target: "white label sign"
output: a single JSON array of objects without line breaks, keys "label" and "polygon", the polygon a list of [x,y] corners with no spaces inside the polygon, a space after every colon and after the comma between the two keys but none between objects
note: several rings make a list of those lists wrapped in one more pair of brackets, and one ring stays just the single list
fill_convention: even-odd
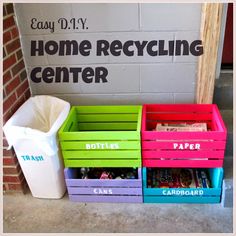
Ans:
[{"label": "white label sign", "polygon": [[106,189],[94,188],[93,192],[96,194],[106,194],[110,195],[113,194],[112,191],[112,189]]},{"label": "white label sign", "polygon": [[86,144],[86,149],[119,149],[119,144],[115,143],[95,143],[89,144],[90,143]]}]

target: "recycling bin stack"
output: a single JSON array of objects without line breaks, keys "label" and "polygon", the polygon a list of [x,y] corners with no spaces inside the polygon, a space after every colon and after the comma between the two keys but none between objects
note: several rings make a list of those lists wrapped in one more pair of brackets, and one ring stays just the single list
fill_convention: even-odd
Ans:
[{"label": "recycling bin stack", "polygon": [[[215,104],[147,104],[143,106],[142,115],[142,128],[141,132],[142,150],[142,162],[143,168],[142,172],[143,180],[143,195],[145,203],[219,203],[221,199],[222,184],[223,176],[223,163],[227,132],[223,121],[219,111]],[[175,169],[191,168],[199,171],[204,170],[210,178],[210,188],[169,188],[153,187],[148,184],[148,179],[152,171],[163,170],[164,168]],[[168,131],[157,131],[156,128],[157,123],[176,123],[206,123],[207,127],[207,131],[190,131],[186,132]]]},{"label": "recycling bin stack", "polygon": [[[142,106],[73,106],[65,122],[59,131],[59,140],[65,165],[64,174],[70,201],[87,202],[143,202],[142,189],[141,152],[141,140],[140,136],[141,126]],[[121,178],[117,179],[87,178],[81,178],[81,168],[85,169],[102,168],[129,169],[136,172],[136,179],[125,179]]]}]

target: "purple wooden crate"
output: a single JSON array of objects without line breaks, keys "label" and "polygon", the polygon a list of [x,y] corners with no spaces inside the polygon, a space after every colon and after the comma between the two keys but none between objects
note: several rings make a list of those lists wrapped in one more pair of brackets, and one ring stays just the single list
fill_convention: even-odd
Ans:
[{"label": "purple wooden crate", "polygon": [[116,202],[139,203],[143,202],[142,183],[141,168],[138,168],[138,179],[121,179],[117,180],[115,179],[111,180],[95,179],[76,179],[76,171],[78,171],[78,168],[65,168],[64,170],[66,183],[70,201],[83,202]]}]

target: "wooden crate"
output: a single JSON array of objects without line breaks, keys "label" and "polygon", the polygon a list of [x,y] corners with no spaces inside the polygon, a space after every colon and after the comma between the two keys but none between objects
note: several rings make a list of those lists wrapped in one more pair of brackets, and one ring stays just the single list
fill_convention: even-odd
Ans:
[{"label": "wooden crate", "polygon": [[[222,167],[226,142],[226,129],[217,106],[213,104],[166,104],[158,105],[148,104],[143,106],[142,125],[141,139],[142,141],[142,162],[144,167]],[[166,132],[152,131],[155,129],[157,122],[162,123],[175,123],[186,122],[188,123],[203,122],[207,123],[209,131],[197,132]]]},{"label": "wooden crate", "polygon": [[65,165],[65,167],[141,167],[141,146],[140,141],[142,106],[73,106],[68,116],[68,117],[59,131],[59,140]]},{"label": "wooden crate", "polygon": [[138,174],[138,179],[109,179],[111,180],[103,179],[80,179],[77,177],[78,169],[80,168],[65,168],[64,172],[65,174],[65,179],[70,201],[83,202],[116,202],[139,203],[143,203],[142,190],[142,183],[141,168],[137,168]]},{"label": "wooden crate", "polygon": [[219,203],[221,200],[222,183],[223,177],[223,168],[211,168],[207,169],[209,173],[210,179],[212,185],[211,188],[147,188],[147,170],[144,166],[143,170],[143,193],[144,203]]}]

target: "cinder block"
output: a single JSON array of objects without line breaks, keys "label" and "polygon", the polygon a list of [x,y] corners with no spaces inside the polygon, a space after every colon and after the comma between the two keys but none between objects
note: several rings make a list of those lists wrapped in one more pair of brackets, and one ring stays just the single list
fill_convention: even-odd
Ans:
[{"label": "cinder block", "polygon": [[154,93],[156,94],[148,93],[140,93],[138,94],[133,95],[131,94],[115,94],[114,97],[116,104],[130,104],[134,105],[136,104],[153,103],[173,103],[173,96],[172,94],[164,93]]},{"label": "cinder block", "polygon": [[114,100],[113,99],[114,95],[110,94],[82,94],[84,95],[78,94],[53,94],[53,96],[55,96],[64,100],[68,102],[72,105],[110,105],[114,104]]},{"label": "cinder block", "polygon": [[174,103],[176,104],[180,103],[178,104],[183,103],[190,104],[195,103],[195,93],[175,93],[174,96]]},{"label": "cinder block", "polygon": [[141,93],[139,97],[140,104],[155,104],[170,103],[174,103],[173,94],[169,93]]},{"label": "cinder block", "polygon": [[14,6],[15,10],[15,14],[17,18],[18,25],[20,29],[20,33],[23,35],[34,34],[39,34],[37,35],[43,34],[45,34],[49,31],[45,29],[39,30],[37,30],[31,29],[31,25],[30,23],[33,18],[39,19],[43,19],[42,14],[42,13],[39,6],[41,4],[29,3],[24,3],[26,4],[19,3],[15,3]]},{"label": "cinder block", "polygon": [[[55,29],[54,33],[66,33],[73,32],[75,33],[80,32],[117,31],[133,31],[139,29],[138,4],[109,4],[105,3],[93,4],[83,4],[75,3],[71,4],[67,3],[68,4],[51,3],[29,4],[15,3],[16,14],[19,22],[25,22],[25,24],[19,24],[22,34],[50,34],[50,29],[35,30],[30,27],[32,18],[36,18],[38,20],[42,19],[46,19],[51,22],[55,22]],[[79,24],[75,24],[78,29],[72,29],[72,24],[69,24],[70,28],[65,29],[61,29],[60,24],[58,24],[58,18],[64,18],[68,20],[68,22],[74,17],[77,21],[79,17],[80,18],[87,18],[86,30],[81,30]]]},{"label": "cinder block", "polygon": [[111,4],[107,3],[89,4],[77,4],[71,4],[72,12],[72,17],[77,18],[87,18],[87,22],[86,24],[88,28],[84,32],[95,32],[118,31],[135,31],[139,30],[139,11],[138,4],[126,4],[128,3],[122,4],[118,3],[118,4],[113,3]]},{"label": "cinder block", "polygon": [[[102,66],[106,68],[108,72],[107,78],[107,82],[105,83],[94,83],[94,82],[90,84],[82,82],[80,83],[81,93],[84,94],[88,93],[92,94],[95,93],[99,94],[103,93],[108,94],[131,93],[135,93],[139,92],[140,88],[139,69],[139,65],[133,65],[129,64],[127,65],[121,64],[117,65],[113,64],[114,65],[95,65],[91,66],[94,68],[97,66]],[[71,90],[71,87],[67,89]]]},{"label": "cinder block", "polygon": [[[100,39],[104,39],[109,40],[109,34],[92,33],[86,34],[88,33],[84,33],[82,34],[64,34],[56,35],[54,34],[50,35],[46,35],[44,36],[45,40],[44,43],[51,40],[55,41],[59,44],[59,41],[70,40],[74,40],[78,42],[78,45],[81,41],[86,40],[90,41],[91,45],[91,48],[89,56],[82,56],[78,51],[77,55],[71,55],[59,56],[58,53],[57,53],[53,55],[47,55],[45,52],[48,62],[49,65],[71,65],[84,64],[105,63],[109,63],[110,56],[97,56],[96,53],[96,41]],[[37,55],[36,60],[41,57],[39,57]],[[30,55],[28,52],[26,55]],[[34,59],[35,57],[30,57]],[[40,39],[40,37],[37,38]]]},{"label": "cinder block", "polygon": [[52,94],[52,95],[62,99],[71,103],[71,105],[112,105],[116,104],[117,105],[139,105],[145,103],[173,103],[173,98],[172,94],[113,94],[85,94],[81,95],[75,94]]},{"label": "cinder block", "polygon": [[146,30],[169,31],[174,31],[195,30],[199,30],[200,26],[201,12],[201,4],[197,4],[195,3],[191,4],[187,3],[182,4],[178,3],[157,3],[153,4],[146,3],[140,4],[141,20],[141,30]]},{"label": "cinder block", "polygon": [[195,93],[196,71],[196,64],[179,64],[176,63],[172,64],[157,64],[141,65],[140,68],[141,88],[141,92],[156,92],[163,93],[161,92],[170,93]]},{"label": "cinder block", "polygon": [[232,208],[233,206],[233,179],[224,179],[223,181],[222,190],[222,194],[221,205],[226,208]]},{"label": "cinder block", "polygon": [[[89,33],[77,34],[55,35],[44,35],[43,39],[45,39],[45,43],[50,40],[56,41],[57,42],[67,40],[75,40],[79,43],[84,40],[88,40],[91,44],[91,48],[89,56],[83,56],[78,53],[78,55],[73,55],[59,56],[58,53],[51,55],[47,55],[48,64],[53,65],[64,64],[62,65],[74,64],[78,64],[78,62],[81,64],[107,63],[137,63],[172,62],[174,56],[167,56],[169,55],[161,56],[152,56],[148,55],[147,51],[145,46],[143,56],[138,56],[137,48],[134,44],[130,49],[134,50],[134,55],[130,57],[124,54],[122,50],[120,56],[113,56],[109,48],[108,51],[109,55],[104,56],[103,54],[100,56],[97,55],[97,41],[103,39],[107,40],[111,44],[112,41],[119,39],[123,45],[127,40],[142,41],[161,40],[169,41],[174,39],[174,32],[128,32],[124,33],[116,32],[113,33]],[[33,65],[34,60],[40,60],[42,56],[31,56],[28,60],[30,64],[28,65]],[[35,38],[35,40],[43,40],[41,35]],[[32,39],[28,37],[28,47],[30,46],[29,44]],[[29,57],[30,53],[28,51],[25,55]],[[33,62],[31,62],[31,58],[33,59]],[[40,64],[40,62],[37,63]]]},{"label": "cinder block", "polygon": [[[108,65],[104,64],[90,65],[77,65],[79,64],[70,67],[82,67],[83,69],[88,66],[93,68],[98,67],[104,67],[108,70],[108,74],[106,78],[108,82],[102,83],[94,83],[94,79],[92,83],[85,83],[81,77],[81,72],[79,75],[79,83],[73,83],[73,76],[70,72],[70,83],[47,83],[43,82],[35,84],[35,83],[31,81],[31,86],[33,89],[33,95],[40,94],[52,94],[56,93],[65,94],[102,94],[125,93],[135,93],[139,92],[140,88],[139,69],[139,65]],[[29,77],[31,72],[32,68],[29,71]]]},{"label": "cinder block", "polygon": [[[141,42],[146,41],[150,42],[154,40],[154,41],[163,40],[166,42],[171,41],[169,40],[174,40],[174,33],[172,32],[130,32],[122,33],[116,32],[118,33],[114,33],[110,34],[109,41],[111,42],[118,39],[124,44],[127,40],[139,41]],[[142,56],[138,56],[137,53],[138,52],[137,48],[134,44],[133,46],[129,48],[134,51],[134,56],[130,57],[125,55],[122,52],[119,57],[113,56],[109,56],[109,62],[114,63],[154,63],[159,62],[164,63],[173,61],[173,56],[166,55],[162,55],[152,56],[147,53],[147,44],[144,48]],[[152,50],[158,50],[158,42],[156,47],[155,45]],[[168,49],[168,44],[164,45],[164,49]]]},{"label": "cinder block", "polygon": [[[188,47],[190,48],[191,43],[196,40],[200,40],[200,32],[198,31],[189,31],[181,32],[183,31],[179,31],[175,33],[175,40],[185,40],[187,41],[189,45]],[[199,56],[194,56],[189,49],[189,55],[178,55],[180,56],[175,55],[174,58],[174,62],[180,63],[179,62],[197,63],[199,59]],[[180,53],[183,54],[183,51]],[[195,50],[197,49],[195,46]],[[204,47],[203,50],[205,49]]]},{"label": "cinder block", "polygon": [[[69,3],[40,3],[38,4],[39,12],[40,10],[43,17],[42,19],[47,19],[48,22],[54,22],[54,30],[53,34],[65,34],[73,32],[75,32],[78,30],[73,30],[70,28],[69,30],[69,24],[67,29],[62,29],[58,21],[60,18],[64,18],[68,20],[68,22],[71,20],[72,16],[71,4]],[[51,35],[50,29],[47,29],[47,34]],[[74,18],[77,20],[79,15],[78,13],[77,16]],[[39,31],[41,30],[36,30]]]},{"label": "cinder block", "polygon": [[34,40],[41,40],[45,41],[45,39],[43,35],[37,36],[39,35],[26,35],[28,36],[23,36],[21,37],[21,41],[24,57],[25,62],[27,66],[32,66],[47,65],[48,63],[47,59],[47,55],[42,56],[38,56],[38,54],[35,55],[37,56],[31,56],[31,41]]}]

